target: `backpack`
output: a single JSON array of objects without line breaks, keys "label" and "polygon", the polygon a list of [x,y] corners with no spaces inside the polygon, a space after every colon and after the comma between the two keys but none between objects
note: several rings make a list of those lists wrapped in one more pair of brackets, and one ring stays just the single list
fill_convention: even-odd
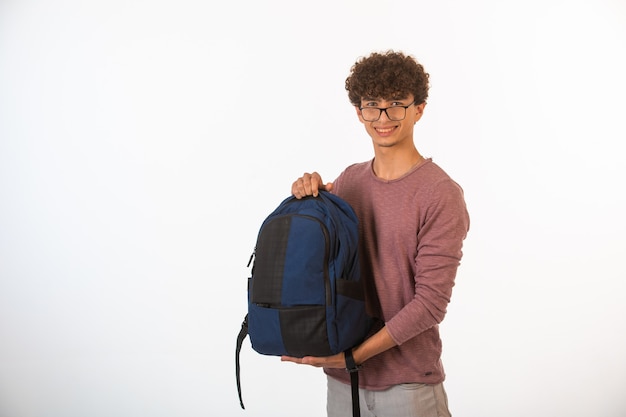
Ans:
[{"label": "backpack", "polygon": [[358,368],[352,359],[351,349],[363,341],[371,326],[371,318],[366,314],[363,286],[361,282],[358,249],[358,219],[349,204],[335,195],[322,190],[317,197],[310,196],[300,199],[288,197],[264,220],[258,233],[255,249],[248,263],[248,268],[254,259],[248,286],[248,311],[237,339],[236,354],[236,375],[240,404],[244,408],[241,392],[239,355],[243,340],[249,334],[252,347],[256,352],[266,355],[302,357],[307,356],[328,356],[346,351],[347,369],[351,374],[354,409],[356,391],[358,408]]}]

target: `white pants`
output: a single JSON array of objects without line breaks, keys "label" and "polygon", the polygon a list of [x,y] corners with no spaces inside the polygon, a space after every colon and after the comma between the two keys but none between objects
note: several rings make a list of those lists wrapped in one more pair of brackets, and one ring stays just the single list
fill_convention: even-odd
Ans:
[{"label": "white pants", "polygon": [[[375,391],[359,389],[360,409],[361,417],[451,417],[448,408],[447,396],[442,384],[429,385],[429,384],[410,383],[395,386],[383,391]],[[352,405],[351,388],[349,384],[345,384],[331,377],[328,378],[327,402],[327,417],[352,417]]]}]

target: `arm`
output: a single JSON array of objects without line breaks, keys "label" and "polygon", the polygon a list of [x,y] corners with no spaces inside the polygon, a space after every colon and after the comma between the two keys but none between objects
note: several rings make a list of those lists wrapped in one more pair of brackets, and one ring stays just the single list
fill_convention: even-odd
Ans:
[{"label": "arm", "polygon": [[[413,279],[414,291],[414,298],[392,317],[382,329],[352,351],[356,363],[360,364],[374,356],[403,343],[442,321],[449,301],[456,273],[461,257],[462,242],[469,226],[469,221],[460,189],[450,183],[437,191],[442,195],[435,196],[433,204],[429,207],[428,212],[419,234],[419,248],[415,258],[416,275]],[[282,360],[319,367],[334,368],[345,368],[345,359],[343,353],[327,357],[309,357],[299,358],[283,357]]]},{"label": "arm", "polygon": [[[356,364],[360,364],[372,357],[397,345],[391,337],[384,326],[382,329],[353,350],[353,356]],[[334,368],[345,368],[346,364],[344,354],[343,352],[329,357],[313,357],[309,356],[301,358],[290,357],[286,356],[281,357],[281,361],[286,361],[301,364],[306,364],[317,367]]]},{"label": "arm", "polygon": [[469,221],[461,189],[451,181],[446,180],[438,184],[431,192],[432,198],[420,221],[421,226],[418,230],[417,249],[414,261],[415,272],[413,283],[414,298],[386,322],[389,333],[398,344],[402,344],[439,323],[444,319],[451,296],[457,270],[461,260],[463,242],[469,227]]}]

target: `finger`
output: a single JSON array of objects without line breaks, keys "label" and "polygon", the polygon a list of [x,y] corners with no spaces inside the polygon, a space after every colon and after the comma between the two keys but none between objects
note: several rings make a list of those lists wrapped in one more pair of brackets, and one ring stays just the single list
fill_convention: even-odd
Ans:
[{"label": "finger", "polygon": [[301,179],[297,179],[292,185],[292,189],[291,190],[292,195],[299,199],[303,197],[303,189],[301,186]]},{"label": "finger", "polygon": [[309,180],[310,174],[306,173],[301,177],[299,178],[292,184],[292,193],[295,197],[299,199],[307,195],[306,192],[305,182],[311,180]]},{"label": "finger", "polygon": [[321,358],[307,356],[299,358],[299,357],[282,356],[280,361],[287,362],[291,362],[302,365],[306,365],[316,367],[322,366]]},{"label": "finger", "polygon": [[315,186],[312,186],[312,181],[315,181],[313,174],[305,173],[301,177],[296,180],[292,185],[292,193],[295,197],[299,199],[304,197],[308,195],[312,195],[314,191]]},{"label": "finger", "polygon": [[318,367],[322,366],[323,362],[324,362],[324,358],[319,358],[315,357],[307,356],[300,358],[299,357],[281,356],[281,362],[292,362],[298,364],[310,365],[311,366]]},{"label": "finger", "polygon": [[307,173],[302,176],[304,191],[305,195],[311,195],[316,196],[317,190],[318,185],[317,185],[315,176],[317,175],[319,178],[319,174],[318,174],[314,172],[313,174],[309,174]]},{"label": "finger", "polygon": [[321,177],[317,172],[313,172],[310,179],[311,191],[309,195],[314,195],[312,196],[317,197],[319,195],[319,191],[322,190],[326,190],[326,186],[325,186]]},{"label": "finger", "polygon": [[282,357],[281,355],[281,361],[286,362],[302,363],[302,362],[301,358],[287,356],[283,355]]}]

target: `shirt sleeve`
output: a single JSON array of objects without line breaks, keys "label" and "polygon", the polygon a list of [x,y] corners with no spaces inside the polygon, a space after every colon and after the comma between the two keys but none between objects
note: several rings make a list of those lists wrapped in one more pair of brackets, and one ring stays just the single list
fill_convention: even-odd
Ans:
[{"label": "shirt sleeve", "polygon": [[415,261],[414,298],[386,323],[387,329],[396,343],[401,344],[439,323],[444,319],[451,296],[457,270],[461,260],[463,243],[469,229],[469,217],[465,203],[462,189],[452,180],[448,178],[437,183],[431,191],[432,198],[425,211],[418,233]]}]

